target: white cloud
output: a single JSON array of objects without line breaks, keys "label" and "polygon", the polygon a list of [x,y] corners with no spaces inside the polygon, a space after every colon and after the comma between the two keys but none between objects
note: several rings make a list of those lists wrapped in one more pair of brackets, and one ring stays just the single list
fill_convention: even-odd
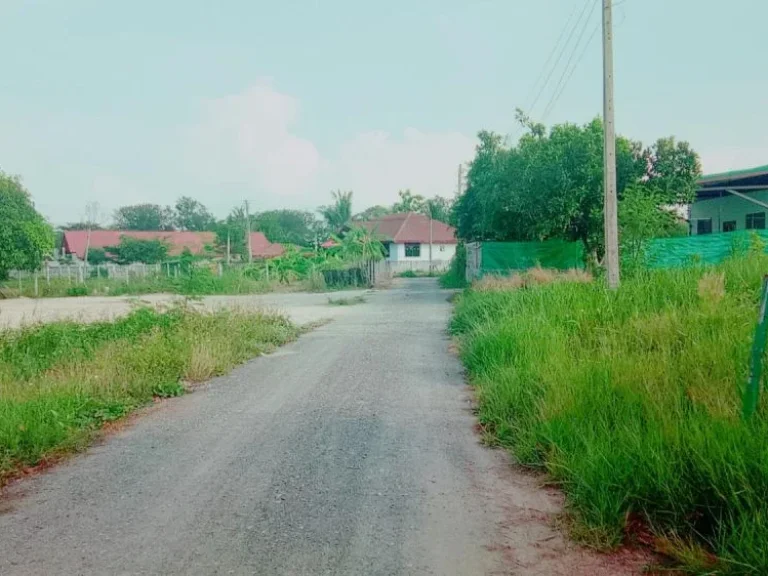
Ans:
[{"label": "white cloud", "polygon": [[[476,140],[458,132],[428,133],[412,128],[405,129],[401,138],[381,131],[363,133],[345,142],[336,150],[322,156],[313,142],[297,134],[295,127],[299,119],[300,105],[297,99],[274,89],[269,83],[262,81],[241,93],[216,99],[207,103],[203,119],[192,131],[186,161],[187,169],[213,187],[223,190],[236,190],[258,201],[261,206],[313,207],[329,201],[329,190],[349,189],[355,192],[355,211],[373,204],[391,204],[397,199],[397,190],[407,188],[424,196],[451,195],[456,188],[456,171],[459,164],[472,158]],[[223,199],[209,199],[213,205]]]},{"label": "white cloud", "polygon": [[295,134],[291,128],[298,121],[299,105],[295,98],[277,91],[266,82],[260,82],[242,93],[209,101],[205,108],[205,116],[201,123],[193,129],[190,139],[189,168],[212,185],[238,186],[246,191],[288,197],[299,195],[312,188],[321,163],[320,153],[312,142]]}]

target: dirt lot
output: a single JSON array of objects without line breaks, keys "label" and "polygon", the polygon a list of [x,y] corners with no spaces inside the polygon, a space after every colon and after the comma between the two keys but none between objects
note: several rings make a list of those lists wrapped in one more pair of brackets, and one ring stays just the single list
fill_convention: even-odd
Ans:
[{"label": "dirt lot", "polygon": [[[62,319],[74,319],[86,322],[113,318],[128,313],[133,307],[143,303],[159,306],[166,305],[176,301],[184,301],[183,297],[165,294],[157,294],[137,297],[71,297],[65,298],[0,300],[0,328],[17,327],[21,325],[40,322],[49,322]],[[330,293],[290,293],[236,296],[208,296],[194,300],[195,304],[212,309],[226,307],[254,309],[261,308],[280,311],[286,314],[296,323],[302,324],[337,318],[348,313],[351,307],[329,305],[328,298],[337,299],[365,295],[368,291],[343,291]]]}]

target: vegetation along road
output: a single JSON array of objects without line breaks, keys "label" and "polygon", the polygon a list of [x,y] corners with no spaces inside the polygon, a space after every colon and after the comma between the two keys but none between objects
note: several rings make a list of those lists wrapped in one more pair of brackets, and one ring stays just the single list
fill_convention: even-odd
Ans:
[{"label": "vegetation along road", "polygon": [[374,293],[335,320],[271,354],[251,361],[193,394],[159,404],[90,451],[32,479],[11,484],[0,503],[0,573],[6,576],[44,574],[293,574],[623,574],[621,570],[566,544],[548,523],[558,508],[555,498],[538,487],[534,478],[512,472],[504,452],[485,449],[473,431],[474,417],[458,360],[450,353],[446,327],[450,310],[447,292],[439,290],[434,279],[398,280],[393,289]]}]

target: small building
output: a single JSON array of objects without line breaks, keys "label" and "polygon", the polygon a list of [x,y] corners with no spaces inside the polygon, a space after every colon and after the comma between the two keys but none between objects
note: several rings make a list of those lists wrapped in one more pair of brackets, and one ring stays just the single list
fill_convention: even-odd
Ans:
[{"label": "small building", "polygon": [[766,213],[768,213],[768,165],[754,168],[704,176],[699,181],[695,200],[690,209],[690,218],[691,234],[696,235],[743,230],[766,230]]},{"label": "small building", "polygon": [[447,268],[456,251],[457,241],[454,228],[444,223],[429,218],[422,214],[410,212],[390,215],[359,222],[359,225],[376,234],[384,245],[387,253],[386,258],[391,263],[407,263],[397,268],[420,270],[428,270],[431,261],[433,270]]}]

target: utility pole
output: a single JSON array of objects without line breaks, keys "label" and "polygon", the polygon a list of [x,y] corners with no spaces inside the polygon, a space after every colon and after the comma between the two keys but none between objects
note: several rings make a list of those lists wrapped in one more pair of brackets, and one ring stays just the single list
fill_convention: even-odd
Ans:
[{"label": "utility pole", "polygon": [[245,209],[246,227],[246,241],[248,253],[248,260],[251,264],[253,260],[252,246],[251,235],[251,225],[249,211],[249,204],[247,199],[244,204]]},{"label": "utility pole", "polygon": [[609,288],[614,289],[618,288],[620,281],[619,262],[616,167],[614,104],[613,49],[612,0],[603,0],[603,57],[604,79],[604,205],[605,259]]},{"label": "utility pole", "polygon": [[463,165],[459,164],[458,168],[457,189],[457,196],[461,195],[461,194],[463,190]]}]

